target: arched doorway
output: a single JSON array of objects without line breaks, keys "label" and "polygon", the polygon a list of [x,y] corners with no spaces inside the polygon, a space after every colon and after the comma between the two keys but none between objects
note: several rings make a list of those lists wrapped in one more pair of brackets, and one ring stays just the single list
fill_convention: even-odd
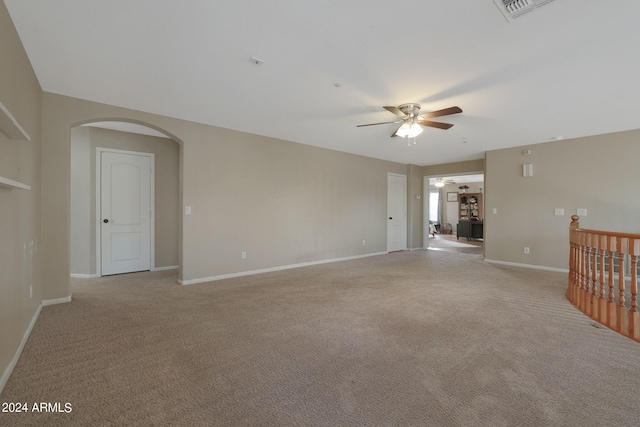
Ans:
[{"label": "arched doorway", "polygon": [[180,148],[178,142],[169,135],[145,124],[114,120],[106,120],[79,124],[71,129],[71,137],[70,240],[70,269],[71,277],[86,278],[97,277],[110,272],[103,269],[104,250],[101,235],[101,176],[98,172],[101,166],[101,156],[107,153],[128,153],[134,157],[145,156],[153,159],[151,186],[152,190],[150,212],[151,224],[149,237],[150,253],[148,270],[170,270],[179,268],[180,210]]}]

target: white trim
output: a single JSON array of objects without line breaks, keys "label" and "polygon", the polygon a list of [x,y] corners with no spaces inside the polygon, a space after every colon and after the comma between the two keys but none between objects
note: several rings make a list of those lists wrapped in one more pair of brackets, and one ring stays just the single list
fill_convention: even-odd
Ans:
[{"label": "white trim", "polygon": [[43,300],[42,303],[43,306],[47,306],[59,304],[63,303],[67,303],[71,302],[72,298],[71,294],[69,296],[61,298],[54,299],[48,300]]},{"label": "white trim", "polygon": [[70,276],[72,278],[85,279],[96,278],[101,277],[97,274],[77,274],[71,273]]},{"label": "white trim", "polygon": [[265,273],[310,266],[328,263],[344,261],[388,254],[388,251],[368,254],[339,258],[328,259],[303,263],[293,264],[263,269],[246,271],[202,278],[185,280],[178,280],[179,285],[189,285],[214,281]]},{"label": "white trim", "polygon": [[12,189],[18,189],[31,190],[31,187],[29,185],[16,181],[0,176],[0,187]]},{"label": "white trim", "polygon": [[98,147],[96,147],[96,164],[95,168],[96,174],[95,210],[96,216],[96,227],[95,231],[96,237],[96,265],[97,277],[102,277],[101,271],[101,254],[102,250],[101,233],[101,228],[100,224],[102,219],[101,200],[101,165],[102,167],[101,154],[104,152],[108,152],[131,155],[149,157],[151,165],[150,188],[150,214],[151,218],[150,223],[150,266],[155,265],[155,154],[151,153]]},{"label": "white trim", "polygon": [[[428,227],[429,223],[429,194],[430,190],[429,185],[429,178],[443,178],[451,176],[481,175],[486,179],[486,173],[483,169],[479,171],[458,172],[435,175],[423,175],[423,235],[423,242],[429,242],[429,229]],[[483,214],[483,219],[485,219],[485,205],[484,194],[487,191],[483,191]],[[425,248],[427,248],[431,245],[425,244]],[[445,208],[444,204],[442,208]]]},{"label": "white trim", "polygon": [[556,268],[552,267],[542,266],[529,264],[517,263],[502,261],[488,259],[484,259],[485,262],[502,265],[518,267],[534,269],[541,270],[557,272],[568,273],[569,269]]},{"label": "white trim", "polygon": [[20,344],[16,350],[13,357],[4,372],[0,380],[0,393],[2,393],[3,389],[11,375],[16,365],[33,328],[35,325],[44,304],[40,304],[37,309],[27,329],[24,334]]},{"label": "white trim", "polygon": [[151,271],[159,271],[174,270],[179,269],[179,266],[177,265],[172,265],[174,266],[170,266],[156,267],[152,268]]}]

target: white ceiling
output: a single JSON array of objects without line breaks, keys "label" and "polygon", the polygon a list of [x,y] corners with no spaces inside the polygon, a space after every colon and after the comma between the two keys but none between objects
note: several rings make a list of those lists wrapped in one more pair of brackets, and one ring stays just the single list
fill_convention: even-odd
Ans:
[{"label": "white ceiling", "polygon": [[[559,137],[570,138],[640,128],[640,116],[635,108],[640,95],[640,24],[640,0],[555,0],[508,23],[493,0],[406,0],[402,2],[351,0],[302,1],[298,0],[134,0],[4,0],[44,91],[292,141],[404,163],[427,165],[483,158],[485,150],[547,142]],[[395,117],[381,107],[417,101],[425,112],[458,105],[464,113],[437,119],[455,125],[448,131],[428,127],[410,148],[404,138],[390,138],[397,124],[355,128],[359,124],[389,121]],[[267,61],[259,66],[249,61],[252,56]]]}]

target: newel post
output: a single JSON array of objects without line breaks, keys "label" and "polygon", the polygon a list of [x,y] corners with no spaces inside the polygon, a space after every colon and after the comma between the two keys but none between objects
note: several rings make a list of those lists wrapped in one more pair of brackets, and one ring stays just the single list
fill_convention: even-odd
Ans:
[{"label": "newel post", "polygon": [[570,227],[575,228],[579,228],[579,216],[577,215],[573,215],[572,214],[571,219]]}]

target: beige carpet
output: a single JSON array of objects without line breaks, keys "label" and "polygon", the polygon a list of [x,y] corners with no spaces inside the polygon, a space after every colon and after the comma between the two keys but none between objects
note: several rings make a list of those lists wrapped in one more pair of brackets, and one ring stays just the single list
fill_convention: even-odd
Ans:
[{"label": "beige carpet", "polygon": [[458,239],[455,234],[451,235],[435,234],[437,235],[429,237],[429,249],[451,252],[474,254],[479,255],[483,254],[483,240],[468,240],[465,238]]},{"label": "beige carpet", "polygon": [[174,272],[141,273],[75,282],[72,303],[44,308],[11,378],[0,396],[1,402],[56,402],[72,404],[71,413],[0,414],[0,425],[121,426],[181,425],[192,426],[636,426],[640,424],[640,345],[610,330],[597,327],[565,299],[566,274],[484,264],[480,256],[417,250],[184,287],[176,284]]}]

